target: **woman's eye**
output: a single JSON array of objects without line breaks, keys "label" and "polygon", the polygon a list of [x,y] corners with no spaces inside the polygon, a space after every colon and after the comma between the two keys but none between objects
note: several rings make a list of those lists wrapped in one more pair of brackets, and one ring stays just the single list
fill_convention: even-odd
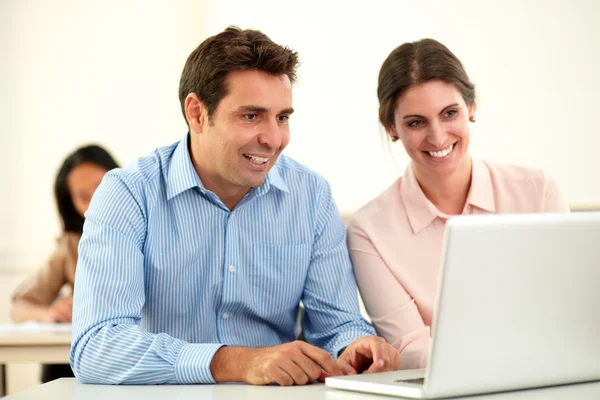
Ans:
[{"label": "woman's eye", "polygon": [[408,127],[415,128],[421,125],[422,123],[422,121],[420,120],[411,120],[413,121],[409,121],[407,124]]},{"label": "woman's eye", "polygon": [[451,109],[453,110],[449,110],[445,113],[445,117],[447,118],[451,118],[453,117],[457,114],[457,110]]}]

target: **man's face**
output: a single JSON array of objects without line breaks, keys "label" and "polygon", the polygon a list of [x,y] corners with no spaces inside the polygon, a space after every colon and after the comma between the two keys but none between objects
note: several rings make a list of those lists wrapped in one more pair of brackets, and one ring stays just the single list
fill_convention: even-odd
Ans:
[{"label": "man's face", "polygon": [[222,99],[211,117],[204,117],[201,134],[195,135],[198,140],[192,142],[192,149],[200,177],[207,188],[219,195],[246,192],[251,188],[259,186],[263,183],[269,170],[273,167],[279,155],[289,142],[290,136],[288,119],[292,112],[292,90],[290,81],[287,75],[276,76],[255,70],[231,72],[227,78],[228,94]]}]

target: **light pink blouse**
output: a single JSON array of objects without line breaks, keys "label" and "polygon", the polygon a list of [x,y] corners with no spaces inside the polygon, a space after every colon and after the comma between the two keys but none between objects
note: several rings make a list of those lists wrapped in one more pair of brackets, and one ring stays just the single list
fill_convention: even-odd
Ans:
[{"label": "light pink blouse", "polygon": [[[438,274],[445,221],[450,217],[439,211],[425,195],[417,182],[411,164],[404,175],[378,197],[371,201],[354,215],[348,224],[348,245],[358,285],[366,308],[378,333],[401,351],[400,365],[402,369],[422,368],[426,366]],[[471,187],[468,195],[463,214],[555,212],[568,212],[569,208],[555,181],[541,170],[487,162],[473,159]]]}]

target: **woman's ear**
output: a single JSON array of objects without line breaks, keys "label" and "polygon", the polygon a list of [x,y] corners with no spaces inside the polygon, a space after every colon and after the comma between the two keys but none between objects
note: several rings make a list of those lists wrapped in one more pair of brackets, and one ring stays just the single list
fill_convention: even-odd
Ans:
[{"label": "woman's ear", "polygon": [[399,140],[399,136],[394,126],[388,126],[390,127],[386,127],[386,131],[392,142],[395,142]]},{"label": "woman's ear", "polygon": [[469,119],[471,122],[475,122],[476,121],[476,117],[475,116],[477,107],[475,101],[473,101],[469,106]]}]

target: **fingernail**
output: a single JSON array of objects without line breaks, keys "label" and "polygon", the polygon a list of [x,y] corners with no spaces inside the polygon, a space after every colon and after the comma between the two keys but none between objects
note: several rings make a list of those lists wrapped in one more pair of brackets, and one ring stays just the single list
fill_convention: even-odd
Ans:
[{"label": "fingernail", "polygon": [[384,361],[383,359],[379,359],[378,363],[376,363],[380,366],[383,366],[384,365]]}]

